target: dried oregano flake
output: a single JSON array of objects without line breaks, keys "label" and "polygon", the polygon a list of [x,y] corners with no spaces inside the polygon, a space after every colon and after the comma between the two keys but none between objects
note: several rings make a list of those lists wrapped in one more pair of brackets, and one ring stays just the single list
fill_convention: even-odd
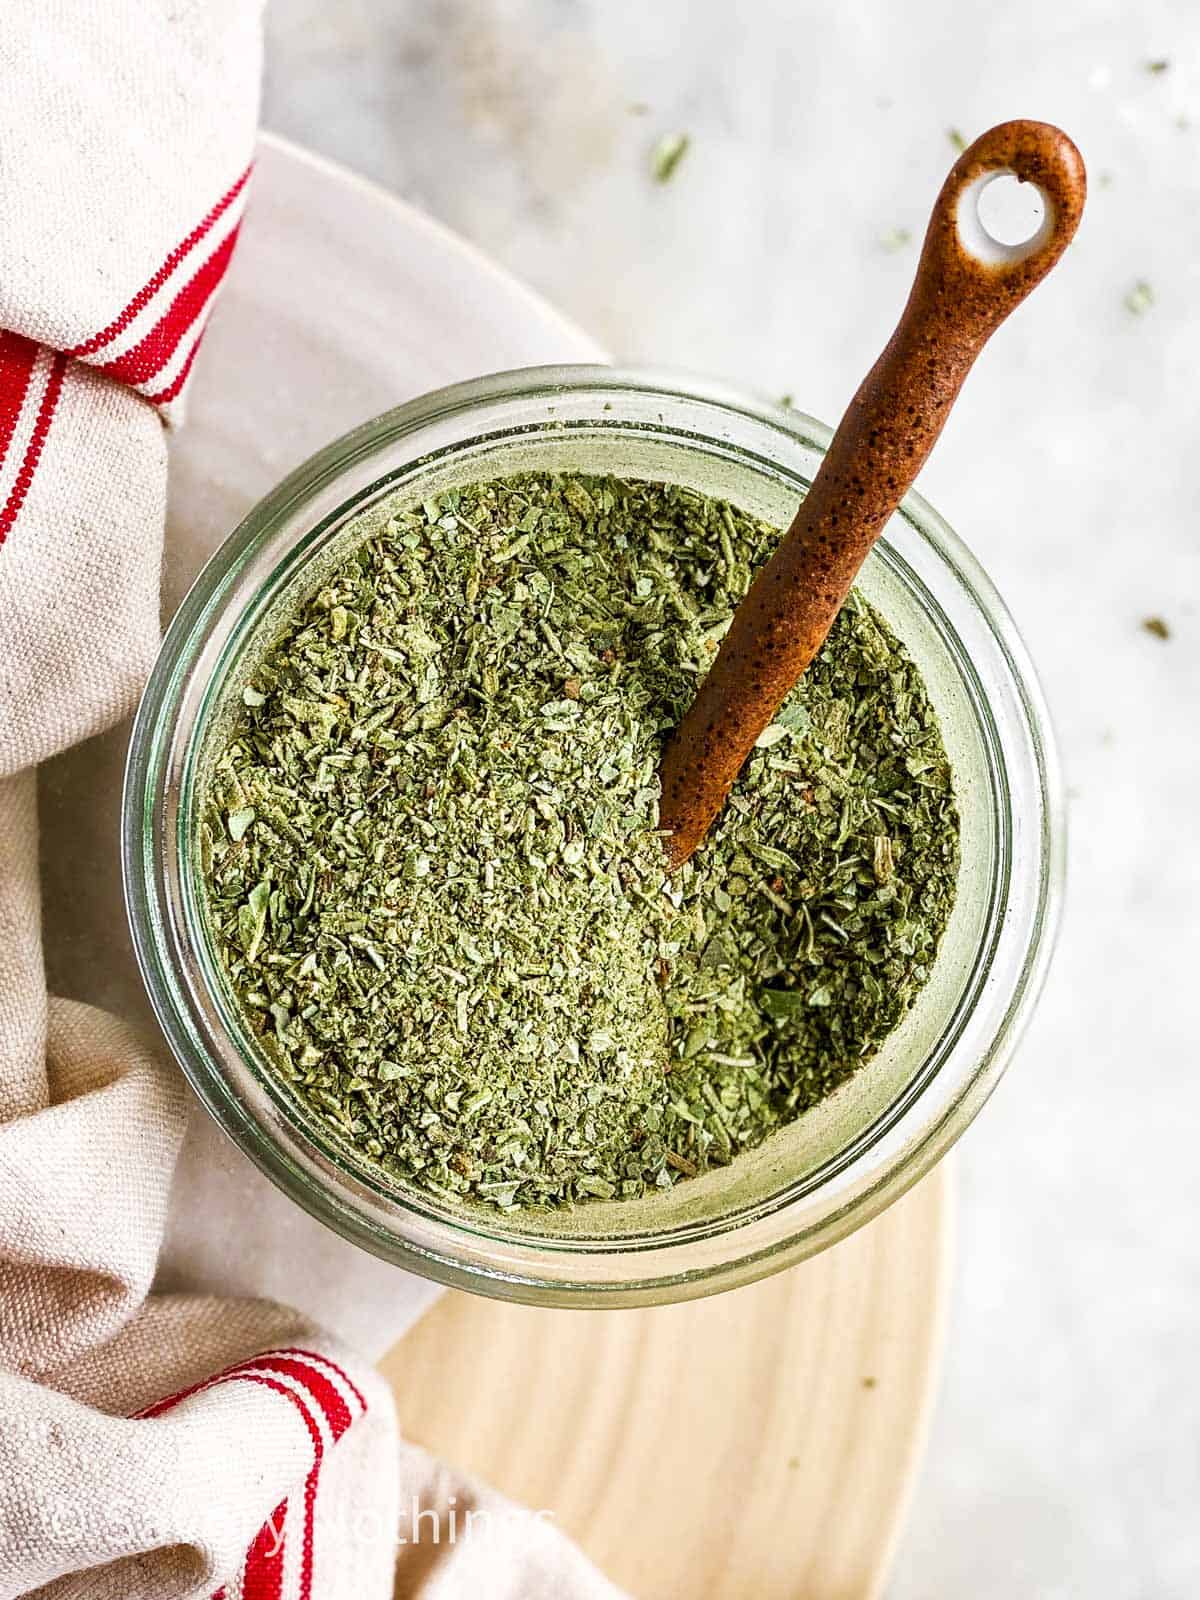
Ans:
[{"label": "dried oregano flake", "polygon": [[390,1173],[438,1193],[508,1209],[643,1195],[733,1158],[812,1106],[855,1071],[901,1018],[927,976],[953,903],[959,828],[948,762],[919,674],[880,616],[853,594],[816,661],[763,736],[710,840],[668,881],[656,822],[661,744],[693,696],[754,570],[777,544],[778,530],[688,489],[639,481],[530,475],[459,489],[392,516],[298,609],[244,693],[235,734],[213,769],[202,820],[208,913],[220,967],[271,1068],[341,1138]]}]

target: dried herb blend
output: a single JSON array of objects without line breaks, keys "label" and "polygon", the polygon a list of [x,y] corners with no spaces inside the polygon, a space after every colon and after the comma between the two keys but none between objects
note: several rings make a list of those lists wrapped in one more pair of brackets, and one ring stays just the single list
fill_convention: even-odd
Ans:
[{"label": "dried herb blend", "polygon": [[476,485],[393,515],[291,619],[245,692],[245,713],[209,780],[200,833],[212,939],[232,993],[275,1072],[342,1138],[386,1169],[436,1192],[510,1208],[642,1195],[729,1159],[804,1112],[855,1071],[903,1016],[927,975],[954,902],[959,830],[949,765],[919,674],[880,616],[853,594],[814,663],[765,734],[703,849],[668,881],[656,822],[661,745],[694,693],[753,571],[776,545],[778,530],[688,489],[640,481],[531,475]]}]

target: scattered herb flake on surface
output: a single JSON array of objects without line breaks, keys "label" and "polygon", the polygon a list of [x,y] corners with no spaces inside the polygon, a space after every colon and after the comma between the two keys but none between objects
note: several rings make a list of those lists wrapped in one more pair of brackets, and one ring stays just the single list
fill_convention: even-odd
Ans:
[{"label": "scattered herb flake on surface", "polygon": [[1124,297],[1124,306],[1132,315],[1142,316],[1155,304],[1155,296],[1151,284],[1145,280],[1137,280]]},{"label": "scattered herb flake on surface", "polygon": [[947,138],[956,152],[961,153],[967,148],[967,142],[964,136],[957,127],[952,127],[947,130]]},{"label": "scattered herb flake on surface", "polygon": [[1160,616],[1150,616],[1142,620],[1142,629],[1160,640],[1167,641],[1171,636],[1171,631],[1167,622]]},{"label": "scattered herb flake on surface", "polygon": [[905,227],[894,227],[880,237],[880,246],[889,253],[896,253],[903,249],[911,243],[912,237],[911,230]]},{"label": "scattered herb flake on surface", "polygon": [[655,146],[652,157],[652,169],[655,180],[661,184],[666,184],[672,178],[690,146],[691,140],[688,134],[680,132],[666,135]]},{"label": "scattered herb flake on surface", "polygon": [[1152,75],[1164,75],[1169,69],[1171,64],[1169,59],[1160,58],[1158,59],[1148,60],[1145,64],[1145,70]]},{"label": "scattered herb flake on surface", "polygon": [[594,477],[526,475],[455,490],[391,516],[304,601],[265,654],[207,782],[200,838],[210,935],[237,1006],[268,1065],[334,1136],[397,1179],[503,1210],[642,1196],[729,1161],[820,1101],[861,1066],[904,1015],[928,975],[954,900],[959,825],[946,753],[918,671],[880,616],[856,593],[750,761],[704,848],[667,879],[658,824],[658,764],[664,739],[688,705],[755,570],[778,543],[779,530],[684,487]]}]

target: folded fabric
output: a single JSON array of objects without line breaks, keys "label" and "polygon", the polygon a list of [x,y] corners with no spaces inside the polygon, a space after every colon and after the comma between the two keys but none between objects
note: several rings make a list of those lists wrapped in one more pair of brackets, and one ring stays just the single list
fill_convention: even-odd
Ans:
[{"label": "folded fabric", "polygon": [[[390,1594],[600,1597],[617,1594],[556,1531],[399,1441],[389,1391],[373,1369],[289,1310],[270,1303],[149,1295],[185,1113],[184,1085],[159,1046],[101,1011],[47,995],[40,944],[35,765],[130,713],[156,650],[166,474],[164,421],[179,421],[189,375],[249,197],[259,74],[260,15],[248,0],[110,0],[103,6],[9,0],[0,37],[0,909],[0,1600],[23,1595],[149,1600],[218,1595],[227,1600],[381,1600]],[[472,1536],[455,1538],[441,1519],[475,1512]],[[422,1539],[413,1511],[433,1517],[438,1537]]]}]

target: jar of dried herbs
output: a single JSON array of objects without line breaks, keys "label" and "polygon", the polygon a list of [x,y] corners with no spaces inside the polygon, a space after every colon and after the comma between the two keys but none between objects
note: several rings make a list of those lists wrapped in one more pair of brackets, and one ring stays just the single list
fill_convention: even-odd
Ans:
[{"label": "jar of dried herbs", "polygon": [[821,457],[822,430],[801,414],[597,368],[491,378],[415,402],[323,453],[263,502],[213,561],[173,624],[134,733],[125,818],[126,869],[134,939],[159,1017],[194,1086],[223,1125],[287,1192],[339,1231],[391,1259],[488,1292],[570,1303],[668,1299],[746,1280],[831,1241],[898,1194],[961,1131],[994,1082],[1038,984],[1053,923],[1058,842],[1052,763],[1037,689],[1006,614],[963,546],[916,496],[874,553],[824,649],[762,737],[718,823],[688,865],[665,870],[656,774],[663,741],[694,694],[735,606]]}]

